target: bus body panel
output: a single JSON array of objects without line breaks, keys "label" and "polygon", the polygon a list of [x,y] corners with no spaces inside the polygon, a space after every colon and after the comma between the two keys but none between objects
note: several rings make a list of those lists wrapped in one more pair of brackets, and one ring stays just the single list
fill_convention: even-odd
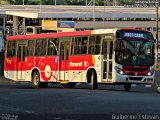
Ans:
[{"label": "bus body panel", "polygon": [[[59,82],[63,81],[72,82],[80,82],[87,83],[87,74],[89,69],[92,69],[96,71],[97,79],[97,83],[118,83],[122,84],[129,83],[146,83],[146,84],[155,82],[154,81],[154,79],[155,73],[150,76],[145,75],[155,66],[150,66],[146,67],[146,71],[145,74],[141,75],[142,76],[136,74],[136,71],[134,75],[126,75],[128,74],[122,75],[120,74],[115,70],[117,66],[125,71],[126,67],[117,63],[116,63],[115,59],[116,55],[115,56],[115,51],[114,49],[110,59],[110,52],[108,52],[109,48],[107,46],[107,57],[106,59],[102,52],[102,47],[100,47],[101,51],[101,54],[97,55],[93,54],[88,54],[72,55],[71,52],[69,54],[67,59],[62,59],[62,55],[61,54],[57,55],[53,55],[47,56],[49,55],[41,56],[25,56],[24,62],[16,62],[19,60],[15,57],[9,58],[5,57],[4,72],[5,77],[11,79],[15,81],[31,81],[32,77],[33,70],[36,69],[39,71],[40,75],[40,81],[43,82]],[[88,37],[95,35],[100,35],[101,39],[101,46],[105,40],[107,45],[113,45],[113,49],[114,48],[116,39],[116,33],[117,29],[112,29],[106,30],[108,29],[104,30],[98,30],[79,32],[53,33],[55,34],[42,34],[36,35],[18,36],[10,37],[9,36],[8,41],[21,40],[34,40],[55,38],[59,38],[59,47],[66,42],[70,42],[67,44],[71,44],[72,40],[72,38],[79,37],[87,36]],[[110,75],[111,79],[104,77],[104,69],[106,65],[107,63],[107,66],[111,64],[112,68],[111,73],[106,73]],[[108,66],[107,68],[107,72],[110,72]],[[7,48],[6,46],[6,50],[5,55],[7,52]],[[58,53],[60,53],[60,50],[58,50]],[[110,37],[109,35],[114,35]],[[71,51],[71,45],[70,47],[70,51]],[[131,35],[129,34],[127,33],[127,35]],[[143,67],[138,67],[141,68]],[[18,79],[21,78],[23,79]]]},{"label": "bus body panel", "polygon": [[15,58],[5,58],[4,62],[5,60],[4,65],[4,75],[5,77],[13,80],[17,80],[17,71],[16,73],[17,69],[17,58],[13,57]]},{"label": "bus body panel", "polygon": [[[154,83],[154,79],[155,73],[152,73],[154,74],[150,76],[144,75],[139,75],[143,72],[134,71],[134,74],[132,75],[128,75],[126,74],[122,75],[118,73],[117,72],[114,68],[114,78],[112,79],[114,79],[113,83],[132,83],[137,84],[135,83],[140,84],[141,83],[150,84]],[[150,68],[149,66],[149,69],[151,69],[155,66],[151,66]],[[115,65],[121,67],[121,65],[117,64]],[[148,71],[148,66],[147,68],[146,66],[146,71]],[[133,70],[133,67],[132,68]]]}]

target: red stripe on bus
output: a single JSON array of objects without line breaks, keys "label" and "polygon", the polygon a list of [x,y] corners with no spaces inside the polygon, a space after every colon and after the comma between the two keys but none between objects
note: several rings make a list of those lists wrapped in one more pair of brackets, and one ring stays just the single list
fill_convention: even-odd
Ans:
[{"label": "red stripe on bus", "polygon": [[87,31],[82,31],[68,32],[54,33],[40,34],[27,35],[15,36],[11,36],[7,37],[7,40],[21,40],[34,39],[38,39],[51,38],[55,38],[66,37],[73,36],[71,37],[76,36],[82,36],[91,35],[91,31],[89,30],[85,30]]}]

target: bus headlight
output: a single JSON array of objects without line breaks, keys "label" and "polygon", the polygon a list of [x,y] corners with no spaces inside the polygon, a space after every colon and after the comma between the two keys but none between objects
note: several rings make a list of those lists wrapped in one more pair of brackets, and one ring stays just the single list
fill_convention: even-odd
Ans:
[{"label": "bus headlight", "polygon": [[154,71],[154,68],[153,68],[146,74],[149,76],[153,75]]},{"label": "bus headlight", "polygon": [[115,69],[118,74],[124,75],[124,73],[121,68],[120,68],[116,66],[115,65]]}]

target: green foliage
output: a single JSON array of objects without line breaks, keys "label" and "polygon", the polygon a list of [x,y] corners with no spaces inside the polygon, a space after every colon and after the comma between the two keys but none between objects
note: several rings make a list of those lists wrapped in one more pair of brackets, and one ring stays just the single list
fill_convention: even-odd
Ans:
[{"label": "green foliage", "polygon": [[85,1],[83,0],[65,0],[64,3],[66,5],[84,5],[85,3]]},{"label": "green foliage", "polygon": [[41,0],[42,5],[54,5],[55,4],[55,0]]},{"label": "green foliage", "polygon": [[39,5],[40,3],[41,2],[34,1],[30,1],[26,4],[29,5]]},{"label": "green foliage", "polygon": [[95,0],[95,5],[100,6],[104,6],[104,3],[107,1],[101,0]]},{"label": "green foliage", "polygon": [[[55,0],[24,0],[24,4],[27,5],[39,5],[41,1],[42,6],[43,5],[54,5],[55,4]],[[22,5],[23,4],[23,0],[7,0],[5,1],[10,3],[8,4],[17,5]],[[57,0],[57,1],[58,1],[59,0]]]},{"label": "green foliage", "polygon": [[133,5],[134,4],[134,0],[120,0],[120,2],[122,6],[127,5]]},{"label": "green foliage", "polygon": [[[55,4],[55,0],[24,0],[25,3],[23,4],[27,5],[39,5],[41,1],[42,6],[43,5],[53,5]],[[62,4],[67,5],[86,5],[86,0],[56,0],[57,5],[64,5]],[[114,0],[95,0],[95,5],[98,6],[104,6],[104,2],[105,4],[106,5],[113,5]],[[118,0],[119,5],[132,5],[134,4],[134,0]],[[13,5],[22,5],[23,3],[23,0],[6,0],[4,1],[8,2]],[[91,0],[87,0],[87,3],[91,2]],[[93,0],[91,4],[91,5],[93,4]]]},{"label": "green foliage", "polygon": [[[23,4],[23,0],[7,0],[5,1],[10,3],[8,4],[17,5],[22,5]],[[28,2],[28,0],[24,0],[24,3],[27,4]]]}]

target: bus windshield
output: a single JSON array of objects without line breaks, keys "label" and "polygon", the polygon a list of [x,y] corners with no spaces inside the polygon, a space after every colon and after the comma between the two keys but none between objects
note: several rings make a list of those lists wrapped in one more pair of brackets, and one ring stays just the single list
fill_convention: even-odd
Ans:
[{"label": "bus windshield", "polygon": [[115,59],[118,64],[120,64],[130,66],[150,66],[154,65],[154,42],[152,41],[133,40],[117,40],[115,52],[115,57],[116,55]]}]

